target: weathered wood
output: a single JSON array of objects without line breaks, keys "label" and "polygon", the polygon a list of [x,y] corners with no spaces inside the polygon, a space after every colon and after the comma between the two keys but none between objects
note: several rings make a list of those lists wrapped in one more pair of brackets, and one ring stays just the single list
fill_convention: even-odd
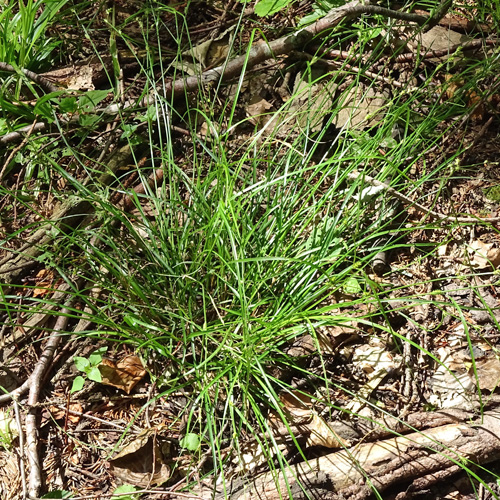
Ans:
[{"label": "weathered wood", "polygon": [[[203,498],[242,500],[276,500],[291,498],[351,499],[362,500],[370,497],[375,487],[380,493],[399,484],[413,490],[456,473],[464,466],[469,468],[475,464],[484,465],[500,458],[500,411],[491,411],[484,414],[482,421],[471,423],[475,416],[464,412],[457,413],[464,418],[460,422],[450,423],[429,429],[368,443],[362,442],[356,446],[291,466],[286,472],[265,473],[254,478],[248,478],[226,485],[225,491],[221,486],[214,494],[213,490],[196,492]],[[414,423],[424,424],[424,414],[419,414]],[[439,419],[446,421],[457,417],[439,414]],[[429,412],[430,421],[435,420]]]}]

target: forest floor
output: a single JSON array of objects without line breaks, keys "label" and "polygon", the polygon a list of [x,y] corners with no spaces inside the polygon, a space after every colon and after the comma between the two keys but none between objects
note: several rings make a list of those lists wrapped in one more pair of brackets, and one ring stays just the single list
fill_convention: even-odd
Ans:
[{"label": "forest floor", "polygon": [[264,14],[273,4],[192,2],[168,5],[119,1],[112,4],[47,1],[6,8],[4,45],[17,48],[1,53],[0,130],[0,498],[109,498],[322,499],[500,498],[500,438],[497,388],[500,380],[500,174],[498,18],[467,3],[442,10],[417,3],[408,8],[352,3],[344,5],[304,1]]}]

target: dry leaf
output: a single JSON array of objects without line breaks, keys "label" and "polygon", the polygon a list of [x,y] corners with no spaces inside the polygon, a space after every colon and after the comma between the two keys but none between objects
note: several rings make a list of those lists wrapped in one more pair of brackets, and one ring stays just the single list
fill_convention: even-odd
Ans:
[{"label": "dry leaf", "polygon": [[125,483],[147,488],[151,486],[157,486],[166,482],[171,476],[171,467],[167,464],[171,459],[173,452],[173,443],[161,435],[165,427],[163,425],[142,431],[137,437],[126,446],[109,462],[110,468],[110,472]]},{"label": "dry leaf", "polygon": [[36,287],[33,293],[33,297],[37,297],[45,295],[52,291],[51,287],[53,283],[54,276],[52,271],[47,269],[42,269],[37,273],[36,278]]},{"label": "dry leaf", "polygon": [[368,376],[368,382],[363,385],[357,392],[358,397],[356,398],[347,405],[347,408],[355,414],[364,406],[366,401],[377,388],[386,376],[398,367],[398,363],[389,352],[386,351],[384,347],[364,345],[354,350],[353,360],[353,364],[363,370]]},{"label": "dry leaf", "polygon": [[436,350],[440,361],[431,379],[431,382],[433,394],[429,397],[429,402],[439,408],[469,408],[471,403],[470,400],[470,394],[474,389],[474,383],[466,370],[462,359],[459,358],[457,354],[452,352],[450,348],[443,347]]},{"label": "dry leaf", "polygon": [[[74,424],[78,423],[81,419],[81,415],[76,415],[68,412],[66,408],[62,408],[54,406],[50,406],[50,412],[55,420],[59,420],[66,419],[70,422]],[[70,403],[68,409],[77,412],[82,413],[83,409],[82,405],[78,403]]]},{"label": "dry leaf", "polygon": [[146,373],[143,367],[141,360],[135,355],[131,355],[125,357],[116,364],[112,361],[104,358],[98,367],[102,377],[102,383],[105,385],[109,385],[123,390],[129,395],[134,386],[143,378]]},{"label": "dry leaf", "polygon": [[313,412],[312,415],[312,421],[307,426],[310,433],[306,443],[307,446],[321,446],[333,449],[343,448],[351,446],[351,443],[341,438],[320,416]]},{"label": "dry leaf", "polygon": [[491,267],[496,268],[500,265],[500,249],[496,247],[496,243],[486,243],[480,240],[475,240],[469,246],[468,251],[472,256],[470,259],[470,265],[477,269],[486,269]]},{"label": "dry leaf", "polygon": [[267,124],[269,120],[273,118],[273,115],[269,111],[273,109],[273,105],[269,102],[261,97],[257,93],[257,95],[252,96],[249,103],[246,107],[246,112],[250,122],[255,125],[257,125],[259,128]]},{"label": "dry leaf", "polygon": [[88,58],[72,65],[48,72],[42,74],[42,76],[59,85],[68,89],[75,90],[92,90],[96,88],[96,84],[105,79],[107,74],[112,68],[112,61],[110,56],[92,56]]},{"label": "dry leaf", "polygon": [[[500,384],[500,361],[496,358],[489,359],[483,360],[476,362],[476,370],[480,390],[485,390],[494,391]],[[469,374],[474,380],[475,376],[473,366],[469,370]]]}]

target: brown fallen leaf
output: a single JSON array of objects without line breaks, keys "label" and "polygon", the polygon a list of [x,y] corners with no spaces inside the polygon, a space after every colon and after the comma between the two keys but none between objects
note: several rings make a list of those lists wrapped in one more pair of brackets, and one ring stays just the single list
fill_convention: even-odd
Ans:
[{"label": "brown fallen leaf", "polygon": [[492,267],[496,269],[500,264],[500,249],[496,247],[496,243],[487,243],[480,240],[476,240],[469,245],[468,252],[471,256],[470,261],[470,265],[477,269],[488,269]]},{"label": "brown fallen leaf", "polygon": [[[301,435],[307,436],[306,446],[323,446],[328,448],[335,449],[350,446],[351,443],[341,438],[328,424],[328,423],[313,410],[313,397],[303,392],[297,391],[292,391],[280,394],[280,399],[286,411],[288,420],[291,426],[296,426]],[[279,428],[274,425],[274,429],[278,432],[287,432],[286,428],[282,424]],[[275,434],[275,438],[279,437]]]},{"label": "brown fallen leaf", "polygon": [[74,414],[67,411],[67,409],[75,412],[83,413],[83,408],[81,404],[77,403],[70,403],[68,409],[54,406],[50,406],[50,412],[55,420],[67,419],[68,422],[75,424],[79,422],[81,418],[81,415]]},{"label": "brown fallen leaf", "polygon": [[36,287],[33,292],[33,297],[43,296],[52,291],[51,287],[54,280],[54,276],[53,271],[46,269],[42,269],[37,273],[36,278]]},{"label": "brown fallen leaf", "polygon": [[310,433],[305,446],[321,446],[332,449],[346,448],[353,444],[338,435],[328,424],[328,423],[315,412],[312,412],[312,422],[307,426]]},{"label": "brown fallen leaf", "polygon": [[158,486],[166,482],[171,476],[171,467],[169,463],[173,454],[173,443],[167,439],[162,434],[165,426],[161,425],[143,431],[117,454],[114,458],[109,461],[110,471],[113,475],[124,483],[135,485],[143,488],[147,488],[151,486]]},{"label": "brown fallen leaf", "polygon": [[102,377],[102,384],[112,386],[124,390],[128,395],[139,381],[141,381],[146,373],[141,361],[136,355],[131,355],[125,357],[116,364],[112,360],[104,359],[102,361],[99,365],[99,370]]}]

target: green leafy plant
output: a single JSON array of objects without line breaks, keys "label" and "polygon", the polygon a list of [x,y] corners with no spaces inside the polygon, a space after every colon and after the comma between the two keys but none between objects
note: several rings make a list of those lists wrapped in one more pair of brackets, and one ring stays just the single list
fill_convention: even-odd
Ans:
[{"label": "green leafy plant", "polygon": [[87,379],[97,382],[102,382],[102,377],[98,367],[102,361],[104,353],[107,351],[107,347],[103,346],[95,351],[87,358],[75,356],[73,360],[77,369],[85,374],[85,377],[80,375],[75,378],[72,385],[71,392],[72,393],[76,392],[82,389]]},{"label": "green leafy plant", "polygon": [[199,449],[201,443],[200,442],[200,438],[198,434],[192,433],[187,433],[180,441],[179,443],[181,447],[193,452]]},{"label": "green leafy plant", "polygon": [[317,0],[313,5],[313,12],[307,15],[300,20],[299,26],[307,25],[316,21],[327,14],[331,10],[336,7],[343,5],[346,3],[344,0]]}]

